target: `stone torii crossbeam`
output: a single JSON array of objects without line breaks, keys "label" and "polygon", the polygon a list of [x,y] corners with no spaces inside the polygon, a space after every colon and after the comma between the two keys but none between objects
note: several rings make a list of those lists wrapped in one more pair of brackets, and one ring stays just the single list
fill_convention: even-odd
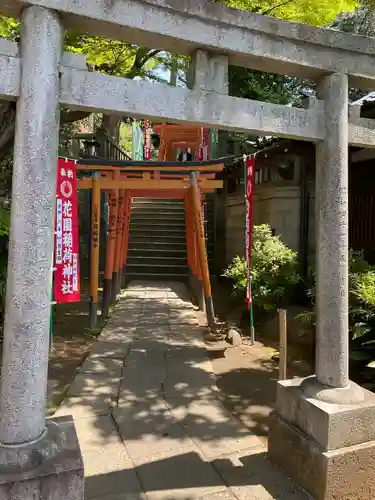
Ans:
[{"label": "stone torii crossbeam", "polygon": [[[11,225],[0,405],[0,499],[83,499],[83,466],[72,420],[45,419],[48,358],[54,207],[58,142],[59,107],[110,113],[231,130],[313,141],[317,147],[317,340],[315,377],[279,382],[276,408],[270,429],[269,454],[292,477],[317,499],[343,498],[371,499],[375,497],[375,396],[350,382],[348,371],[348,144],[375,148],[375,125],[373,121],[361,118],[357,107],[348,106],[348,87],[375,90],[375,39],[341,33],[265,17],[220,6],[209,1],[179,0],[0,0],[0,13],[21,18],[21,45],[0,40],[0,98],[17,100]],[[73,29],[192,56],[190,88],[174,88],[88,72],[83,58],[62,53],[63,29]],[[228,64],[309,78],[318,82],[317,99],[309,100],[306,110],[235,98],[228,95]]]}]

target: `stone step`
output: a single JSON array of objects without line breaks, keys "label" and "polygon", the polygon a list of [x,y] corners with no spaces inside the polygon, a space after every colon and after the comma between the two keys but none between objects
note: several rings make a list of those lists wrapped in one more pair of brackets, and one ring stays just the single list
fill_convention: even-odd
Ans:
[{"label": "stone step", "polygon": [[158,264],[152,263],[153,264],[146,263],[141,264],[127,264],[127,273],[130,274],[148,273],[151,274],[165,274],[184,275],[188,274],[188,265],[169,265],[166,263],[162,264]]},{"label": "stone step", "polygon": [[172,198],[133,198],[133,204],[138,205],[144,204],[145,205],[149,203],[162,203],[166,205],[182,205],[184,204],[184,200]]},{"label": "stone step", "polygon": [[171,282],[175,281],[180,282],[187,282],[187,274],[182,274],[152,273],[148,272],[140,273],[131,273],[127,272],[127,278],[128,282],[135,281],[164,281]]},{"label": "stone step", "polygon": [[161,257],[168,257],[172,258],[177,257],[185,258],[186,260],[187,253],[185,245],[180,247],[176,249],[170,248],[167,244],[163,249],[158,246],[154,246],[153,248],[145,248],[140,245],[138,247],[136,246],[129,247],[128,254],[129,258],[133,256],[142,256],[154,258]]},{"label": "stone step", "polygon": [[130,254],[128,257],[127,265],[138,265],[163,266],[168,265],[166,266],[172,265],[183,266],[187,264],[186,256],[176,256],[172,257],[167,255],[168,256],[154,255],[148,255]]},{"label": "stone step", "polygon": [[134,237],[141,237],[145,236],[149,238],[153,238],[157,239],[161,241],[165,241],[165,238],[171,238],[184,239],[186,238],[185,233],[185,228],[178,228],[160,229],[149,225],[146,229],[136,227],[132,228],[130,232],[130,238]]},{"label": "stone step", "polygon": [[178,220],[185,221],[185,214],[183,213],[181,214],[172,212],[164,211],[160,211],[156,209],[145,212],[137,212],[131,211],[131,220],[147,220],[151,218],[154,219],[159,219]]},{"label": "stone step", "polygon": [[132,205],[132,212],[140,213],[147,212],[151,212],[156,209],[161,211],[165,211],[169,213],[175,213],[184,214],[185,210],[184,205],[180,206],[168,205],[158,204],[154,203],[156,204],[138,205]]},{"label": "stone step", "polygon": [[181,238],[165,238],[161,241],[150,240],[147,235],[140,237],[135,237],[130,235],[129,247],[129,251],[136,248],[141,248],[145,250],[157,251],[170,250],[186,251],[186,241],[185,237]]},{"label": "stone step", "polygon": [[175,231],[179,234],[185,233],[186,227],[184,223],[164,220],[165,221],[131,221],[130,226],[130,231],[135,230],[142,230],[146,232],[150,229],[151,231],[171,230]]}]

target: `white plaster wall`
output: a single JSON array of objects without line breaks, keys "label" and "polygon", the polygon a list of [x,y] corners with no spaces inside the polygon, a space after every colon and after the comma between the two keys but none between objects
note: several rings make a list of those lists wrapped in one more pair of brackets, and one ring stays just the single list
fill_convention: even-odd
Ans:
[{"label": "white plaster wall", "polygon": [[[257,186],[254,196],[254,204],[253,221],[255,225],[268,223],[286,245],[298,252],[299,240],[300,216],[300,186],[280,186],[271,184],[264,186]],[[226,264],[229,264],[236,255],[244,255],[244,249],[245,206],[242,193],[228,194],[225,208],[226,218],[226,232],[225,236],[226,258]],[[315,230],[313,225],[310,221],[310,233]],[[313,219],[314,215],[310,213],[310,219]],[[312,242],[309,247],[314,247],[314,242]],[[312,200],[312,207],[314,204],[314,200]]]}]

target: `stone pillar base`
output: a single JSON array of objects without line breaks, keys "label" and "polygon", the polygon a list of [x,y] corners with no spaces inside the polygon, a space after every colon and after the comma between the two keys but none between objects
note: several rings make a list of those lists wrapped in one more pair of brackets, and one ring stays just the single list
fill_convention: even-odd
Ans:
[{"label": "stone pillar base", "polygon": [[37,499],[50,500],[84,500],[84,470],[82,457],[72,417],[62,417],[47,420],[47,431],[45,436],[36,443],[25,447],[10,447],[0,445],[0,500],[33,500]]},{"label": "stone pillar base", "polygon": [[298,484],[317,500],[370,500],[375,498],[375,395],[352,383],[348,389],[330,389],[320,386],[312,376],[306,379],[296,379],[278,382],[276,410],[271,416],[268,455],[277,464]]}]

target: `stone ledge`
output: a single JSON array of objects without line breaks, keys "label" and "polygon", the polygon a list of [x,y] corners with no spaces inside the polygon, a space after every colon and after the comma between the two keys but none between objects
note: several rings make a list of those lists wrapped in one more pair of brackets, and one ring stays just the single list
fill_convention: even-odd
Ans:
[{"label": "stone ledge", "polygon": [[[32,500],[36,498],[44,498],[50,500],[61,500],[65,499],[84,500],[84,467],[79,444],[72,417],[53,418],[47,421],[47,426],[58,427],[60,438],[55,444],[55,433],[51,436],[49,432],[40,441],[24,448],[22,455],[25,456],[28,452],[30,456],[30,463],[34,462],[36,454],[38,464],[34,467],[10,467],[8,472],[4,467],[0,474],[0,500]],[[4,463],[4,454],[9,457],[9,452],[12,448],[0,447],[0,463]]]},{"label": "stone ledge", "polygon": [[306,395],[301,387],[308,379],[297,378],[278,382],[277,393],[276,410],[279,415],[315,440],[325,450],[332,450],[355,445],[375,440],[375,395],[353,384],[353,391],[363,396],[362,401],[354,404],[345,404],[329,403]]},{"label": "stone ledge", "polygon": [[268,451],[269,457],[295,481],[307,491],[316,500],[371,500],[375,498],[375,441],[327,452],[315,441],[291,424],[283,420],[275,411],[270,418],[269,444]]}]

